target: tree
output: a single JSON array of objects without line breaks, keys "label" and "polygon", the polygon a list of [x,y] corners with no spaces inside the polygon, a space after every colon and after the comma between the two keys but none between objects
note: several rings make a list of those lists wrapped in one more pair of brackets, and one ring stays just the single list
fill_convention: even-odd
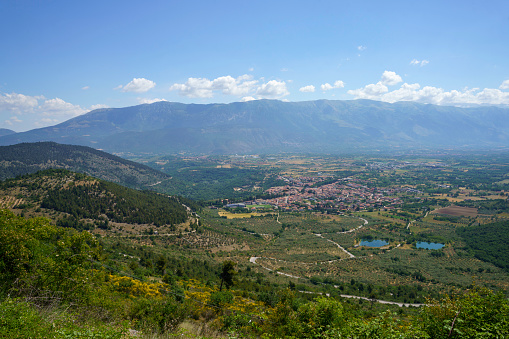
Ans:
[{"label": "tree", "polygon": [[223,261],[222,270],[220,276],[221,280],[220,291],[222,291],[223,283],[225,284],[227,289],[234,285],[233,281],[234,275],[237,273],[234,268],[236,264],[235,262],[228,260],[224,262]]}]

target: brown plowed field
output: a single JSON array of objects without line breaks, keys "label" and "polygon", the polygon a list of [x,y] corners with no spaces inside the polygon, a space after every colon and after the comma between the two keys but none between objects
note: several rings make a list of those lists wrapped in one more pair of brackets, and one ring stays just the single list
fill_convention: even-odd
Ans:
[{"label": "brown plowed field", "polygon": [[469,217],[470,216],[474,217],[478,215],[478,210],[477,208],[473,208],[456,206],[451,206],[447,207],[435,210],[430,213],[437,214],[445,214],[455,216],[465,216]]}]

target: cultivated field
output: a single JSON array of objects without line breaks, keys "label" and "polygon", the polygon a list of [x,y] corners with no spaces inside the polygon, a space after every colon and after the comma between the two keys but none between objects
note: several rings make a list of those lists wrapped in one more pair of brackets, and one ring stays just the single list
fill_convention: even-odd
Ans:
[{"label": "cultivated field", "polygon": [[430,213],[439,214],[444,214],[454,216],[459,216],[476,217],[478,214],[478,209],[476,208],[464,207],[456,206],[452,205],[447,207],[438,209]]}]

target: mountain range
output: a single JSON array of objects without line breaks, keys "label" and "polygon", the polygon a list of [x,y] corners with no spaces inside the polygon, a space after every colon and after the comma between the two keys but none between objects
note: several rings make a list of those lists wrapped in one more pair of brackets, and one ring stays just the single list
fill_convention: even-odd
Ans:
[{"label": "mountain range", "polygon": [[495,106],[463,108],[404,102],[389,103],[367,100],[286,102],[275,100],[258,100],[225,104],[187,104],[168,102],[159,102],[122,108],[107,108],[95,110],[54,126],[0,136],[0,145],[11,145],[23,142],[52,141],[65,144],[83,145],[115,153],[158,153],[168,154],[180,152],[214,154],[276,153],[283,152],[317,152],[337,153],[345,151],[364,151],[406,149],[455,148],[479,149],[509,146],[509,109]]}]

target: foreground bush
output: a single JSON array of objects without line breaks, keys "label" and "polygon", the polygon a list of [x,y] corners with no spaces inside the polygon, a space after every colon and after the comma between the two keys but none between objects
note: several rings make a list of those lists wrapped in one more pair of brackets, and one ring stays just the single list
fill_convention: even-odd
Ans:
[{"label": "foreground bush", "polygon": [[446,296],[439,300],[429,300],[427,305],[421,308],[417,317],[413,319],[402,320],[397,314],[387,311],[370,318],[363,318],[346,309],[340,301],[320,296],[315,301],[300,305],[297,301],[293,292],[287,291],[283,294],[281,300],[269,313],[263,328],[265,338],[350,338],[355,339],[370,338],[428,338],[432,339],[451,338],[509,338],[509,300],[501,293],[495,293],[491,290],[475,288],[462,295],[454,297]]},{"label": "foreground bush", "polygon": [[53,338],[57,339],[64,338],[83,338],[106,339],[119,339],[124,337],[127,332],[127,327],[101,324],[78,324],[72,315],[59,309],[38,309],[34,305],[22,300],[9,298],[0,303],[0,338]]}]

